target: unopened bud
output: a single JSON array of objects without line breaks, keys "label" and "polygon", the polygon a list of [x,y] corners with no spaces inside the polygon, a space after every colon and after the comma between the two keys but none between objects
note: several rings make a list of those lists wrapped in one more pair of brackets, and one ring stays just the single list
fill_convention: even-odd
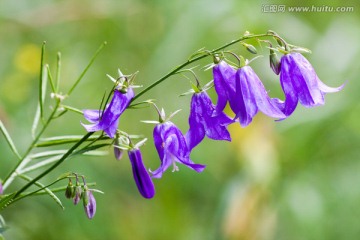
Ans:
[{"label": "unopened bud", "polygon": [[218,54],[214,54],[213,56],[213,60],[214,64],[218,64],[221,60],[220,56]]},{"label": "unopened bud", "polygon": [[249,52],[253,54],[257,54],[257,50],[256,49],[253,45],[245,43],[242,43],[242,44]]},{"label": "unopened bud", "polygon": [[269,54],[270,60],[270,66],[273,71],[276,75],[279,75],[280,71],[281,64],[277,56],[277,55],[273,49],[270,49],[270,56]]},{"label": "unopened bud", "polygon": [[115,140],[114,147],[114,155],[117,160],[121,160],[121,159],[123,155],[124,150],[120,148],[119,149],[120,143],[120,135],[119,137],[117,133]]},{"label": "unopened bud", "polygon": [[88,218],[91,219],[93,218],[96,212],[96,201],[91,191],[86,188],[83,194],[83,204],[85,212]]},{"label": "unopened bud", "polygon": [[75,195],[73,199],[73,203],[76,205],[78,204],[81,198],[82,194],[82,190],[81,186],[77,184],[75,188]]},{"label": "unopened bud", "polygon": [[74,192],[75,192],[74,186],[73,186],[71,181],[70,180],[65,191],[65,194],[66,198],[70,199],[71,198],[74,196]]}]

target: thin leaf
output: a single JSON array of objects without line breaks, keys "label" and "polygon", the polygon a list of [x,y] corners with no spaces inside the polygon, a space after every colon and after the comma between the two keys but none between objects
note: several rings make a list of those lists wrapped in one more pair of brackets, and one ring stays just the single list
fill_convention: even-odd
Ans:
[{"label": "thin leaf", "polygon": [[52,150],[50,151],[46,151],[38,153],[37,153],[30,155],[31,160],[32,159],[36,159],[46,157],[57,155],[58,155],[66,153],[67,150]]},{"label": "thin leaf", "polygon": [[105,42],[101,44],[101,45],[95,53],[88,64],[78,78],[73,85],[69,91],[67,95],[70,95],[72,92],[82,79],[83,77],[86,73],[90,67],[93,63],[97,56],[101,51],[103,48],[107,43]]},{"label": "thin leaf", "polygon": [[56,78],[56,91],[55,91],[56,93],[59,92],[60,79],[61,63],[61,54],[59,51],[57,54],[57,63]]},{"label": "thin leaf", "polygon": [[48,77],[52,90],[53,93],[57,93],[56,90],[53,80],[50,69],[48,64],[45,65],[47,66],[45,66],[47,70]]},{"label": "thin leaf", "polygon": [[13,153],[17,156],[20,161],[21,157],[16,148],[9,134],[6,129],[1,120],[0,121],[0,129],[5,138],[11,149]]},{"label": "thin leaf", "polygon": [[[82,140],[82,136],[78,135],[68,135],[64,136],[58,136],[49,138],[45,138],[41,139],[39,143],[34,146],[36,147],[45,147],[58,145],[71,143],[78,142],[81,138]],[[94,136],[92,136],[87,139],[86,141],[92,141],[97,139],[101,140],[105,140],[110,138],[109,137],[98,135]]]},{"label": "thin leaf", "polygon": [[[62,156],[62,154],[59,154],[59,155],[43,160],[28,167],[23,169],[18,173],[22,174],[27,173],[48,165],[59,160]],[[108,155],[108,152],[106,151],[100,151],[90,150],[88,151],[83,153],[83,155],[90,156],[104,156]],[[71,155],[67,158],[69,159],[75,155]],[[63,152],[66,153],[66,150]]]},{"label": "thin leaf", "polygon": [[13,198],[15,194],[16,193],[11,193],[13,194],[10,194],[2,198],[0,198],[0,210],[2,210],[9,206],[14,200]]},{"label": "thin leaf", "polygon": [[32,126],[31,132],[32,134],[33,139],[35,138],[36,130],[37,127],[39,123],[40,117],[40,104],[38,104],[37,107],[34,119]]},{"label": "thin leaf", "polygon": [[[46,87],[46,78],[47,80],[46,68],[44,68],[44,60],[45,46],[46,42],[43,42],[41,53],[40,69],[39,86],[39,99],[40,113],[40,117],[43,118],[43,105],[45,97]],[[45,71],[45,75],[44,73]]]},{"label": "thin leaf", "polygon": [[112,144],[97,144],[95,145],[89,146],[84,148],[77,151],[72,154],[72,155],[76,156],[75,155],[83,154],[90,151],[103,147],[111,145]]},{"label": "thin leaf", "polygon": [[81,114],[82,115],[83,115],[83,111],[80,110],[70,106],[64,105],[62,105],[60,106],[67,110],[77,113]]},{"label": "thin leaf", "polygon": [[[44,188],[44,191],[59,205],[63,210],[64,208],[64,207],[61,202],[60,200],[51,190],[41,183],[37,181],[33,183],[40,188]],[[26,175],[22,174],[20,175],[18,175],[22,178],[30,182],[30,181],[34,180],[32,178]]]}]

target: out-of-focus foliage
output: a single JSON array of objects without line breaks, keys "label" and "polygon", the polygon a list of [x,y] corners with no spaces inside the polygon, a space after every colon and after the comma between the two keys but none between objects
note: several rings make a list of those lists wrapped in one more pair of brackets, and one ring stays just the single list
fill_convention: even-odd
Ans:
[{"label": "out-of-focus foliage", "polygon": [[[309,48],[314,53],[306,56],[315,68],[320,78],[329,86],[338,86],[347,80],[345,88],[339,93],[326,95],[326,106],[310,109],[299,106],[293,115],[284,121],[276,122],[259,114],[251,125],[244,129],[237,125],[230,126],[233,142],[229,143],[206,140],[192,152],[192,160],[208,166],[201,175],[183,167],[176,173],[167,172],[161,180],[155,179],[156,195],[153,200],[145,200],[139,195],[132,177],[130,164],[126,157],[118,163],[111,154],[105,157],[73,158],[43,181],[56,178],[61,172],[74,171],[86,174],[88,181],[96,181],[98,188],[104,191],[106,195],[96,194],[97,212],[93,220],[88,220],[81,206],[75,207],[61,195],[66,210],[62,211],[49,197],[33,197],[11,207],[2,213],[10,228],[3,235],[9,239],[197,239],[357,239],[360,234],[360,147],[359,63],[360,53],[360,1],[315,1],[267,0],[262,1],[212,0],[177,1],[102,0],[56,1],[32,0],[0,1],[0,118],[7,127],[22,153],[30,141],[30,129],[36,106],[40,49],[43,41],[47,42],[46,61],[55,72],[57,50],[62,52],[61,88],[66,92],[85,66],[99,45],[106,40],[108,44],[66,104],[81,108],[97,108],[105,91],[109,91],[112,87],[105,74],[115,75],[118,67],[125,73],[132,73],[138,70],[137,84],[146,86],[178,64],[186,60],[193,52],[202,47],[211,49],[238,37],[247,30],[257,34],[271,29],[282,35],[291,43]],[[156,98],[159,106],[166,108],[167,112],[183,109],[173,120],[183,131],[187,131],[187,117],[190,97],[176,97],[190,88],[189,81],[181,76],[175,76],[141,98]],[[158,168],[159,162],[152,140],[152,126],[139,121],[158,118],[152,107],[139,110],[129,110],[121,117],[120,127],[132,134],[143,134],[150,138],[143,150],[145,164],[152,169]],[[253,66],[272,96],[282,97],[277,76],[272,73],[268,65],[267,49],[257,47],[265,57],[254,62]],[[53,123],[46,135],[84,134],[84,130],[80,125],[82,117],[73,113],[69,113]],[[353,12],[289,12],[288,6],[353,6]],[[0,177],[5,176],[15,162],[4,139],[0,137]],[[264,12],[270,5],[285,5],[285,12]],[[211,80],[211,73],[197,70],[200,81],[205,83]],[[241,46],[237,45],[230,48],[238,53]],[[209,63],[209,58],[201,63]]]}]

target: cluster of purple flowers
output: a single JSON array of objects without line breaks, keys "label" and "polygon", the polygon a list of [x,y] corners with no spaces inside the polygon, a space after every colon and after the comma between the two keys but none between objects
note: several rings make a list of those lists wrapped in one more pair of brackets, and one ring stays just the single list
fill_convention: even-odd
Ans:
[{"label": "cluster of purple flowers", "polygon": [[[153,131],[154,142],[161,162],[160,167],[154,171],[150,171],[150,176],[143,163],[139,145],[131,145],[128,149],[128,155],[131,162],[134,178],[139,191],[144,198],[152,198],[156,192],[151,178],[161,178],[163,173],[172,165],[173,171],[179,171],[176,163],[180,163],[198,172],[204,171],[205,165],[197,164],[190,159],[190,153],[206,136],[210,139],[232,141],[227,126],[235,122],[239,122],[241,126],[245,127],[251,123],[254,116],[260,111],[269,116],[281,120],[291,115],[299,102],[306,107],[311,107],[324,104],[324,97],[326,93],[339,91],[343,86],[332,88],[321,82],[311,64],[300,53],[292,52],[284,55],[275,70],[275,74],[280,74],[280,82],[285,95],[285,101],[269,97],[263,84],[252,68],[246,65],[236,69],[224,60],[217,61],[213,67],[214,86],[218,97],[216,106],[212,102],[206,91],[197,86],[191,100],[189,123],[189,129],[184,136],[180,130],[175,124],[165,117],[163,111],[158,111],[160,116]],[[104,110],[84,110],[84,117],[93,124],[84,126],[88,132],[103,131],[111,138],[116,137],[119,117],[129,105],[134,96],[133,88],[128,78],[120,74],[111,102]],[[235,116],[233,119],[227,116],[223,111],[228,102]],[[123,152],[115,148],[115,154],[117,158],[121,158]]]}]

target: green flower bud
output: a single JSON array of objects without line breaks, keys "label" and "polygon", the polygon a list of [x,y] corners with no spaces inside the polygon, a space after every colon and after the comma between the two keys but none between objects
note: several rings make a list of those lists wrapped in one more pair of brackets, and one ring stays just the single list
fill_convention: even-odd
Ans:
[{"label": "green flower bud", "polygon": [[73,199],[73,203],[76,205],[78,204],[82,196],[82,188],[78,183],[75,188],[75,195]]},{"label": "green flower bud", "polygon": [[253,45],[245,43],[242,43],[242,44],[249,52],[253,54],[257,54],[257,50],[256,49]]},{"label": "green flower bud", "polygon": [[279,75],[280,71],[280,62],[277,56],[277,55],[273,49],[270,49],[270,56],[269,54],[270,62],[270,66],[273,71],[276,75]]},{"label": "green flower bud", "polygon": [[75,194],[75,190],[73,185],[71,181],[70,180],[65,191],[65,197],[69,199],[73,197]]}]

